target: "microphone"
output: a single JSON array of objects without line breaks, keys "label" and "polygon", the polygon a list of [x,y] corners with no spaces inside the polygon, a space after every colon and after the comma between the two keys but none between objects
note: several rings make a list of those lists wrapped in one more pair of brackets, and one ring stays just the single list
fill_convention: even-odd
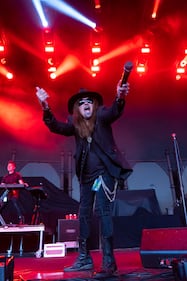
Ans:
[{"label": "microphone", "polygon": [[126,84],[128,78],[133,67],[133,63],[130,61],[129,61],[125,63],[124,67],[124,71],[121,78],[121,86],[124,84]]}]

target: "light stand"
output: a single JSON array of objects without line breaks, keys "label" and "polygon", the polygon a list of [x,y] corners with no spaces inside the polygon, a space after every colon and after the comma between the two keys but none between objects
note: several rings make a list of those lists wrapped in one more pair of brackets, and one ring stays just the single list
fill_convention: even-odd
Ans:
[{"label": "light stand", "polygon": [[182,200],[182,204],[184,213],[185,223],[187,226],[187,215],[185,199],[184,192],[184,187],[182,179],[181,169],[180,164],[180,160],[179,160],[180,158],[181,160],[180,155],[179,149],[176,137],[176,135],[174,132],[172,135],[174,147],[175,156],[176,160],[177,169],[179,181],[180,189]]}]

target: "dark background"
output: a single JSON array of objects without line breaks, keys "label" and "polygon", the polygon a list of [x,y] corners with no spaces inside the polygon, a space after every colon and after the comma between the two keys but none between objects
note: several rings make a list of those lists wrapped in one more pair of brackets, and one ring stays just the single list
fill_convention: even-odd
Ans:
[{"label": "dark background", "polygon": [[187,137],[186,122],[187,112],[186,108],[187,96],[186,78],[176,82],[175,77],[176,62],[184,57],[184,50],[187,46],[187,0],[165,0],[160,2],[157,19],[152,20],[151,15],[154,4],[152,0],[101,0],[101,10],[98,15],[94,7],[94,1],[78,0],[66,1],[84,15],[93,20],[99,22],[103,29],[102,36],[102,54],[107,54],[122,45],[133,43],[134,48],[101,64],[101,71],[96,78],[92,78],[83,68],[90,67],[90,45],[91,29],[79,22],[55,11],[51,8],[46,7],[46,12],[49,18],[52,29],[54,33],[57,62],[61,62],[68,55],[74,55],[80,62],[80,66],[53,81],[49,79],[43,51],[43,33],[38,16],[30,0],[7,0],[0,2],[0,31],[6,39],[7,49],[7,65],[15,74],[13,81],[8,81],[0,74],[0,135],[1,151],[0,156],[1,174],[4,174],[4,164],[11,156],[12,151],[15,150],[17,159],[21,160],[42,161],[53,161],[59,158],[60,151],[74,150],[74,143],[71,139],[51,134],[42,122],[42,112],[35,96],[35,85],[45,88],[50,93],[50,105],[58,118],[64,120],[67,114],[67,102],[70,96],[75,93],[82,87],[98,91],[103,95],[105,103],[109,105],[115,96],[116,85],[121,76],[125,62],[130,60],[135,64],[140,49],[136,44],[138,38],[151,39],[151,52],[149,60],[149,72],[143,77],[139,77],[134,68],[129,78],[130,90],[124,116],[114,124],[114,129],[117,143],[121,151],[125,153],[129,161],[141,161],[157,160],[165,158],[165,149],[173,149],[171,133],[176,132],[182,158],[187,158],[187,150],[186,145]]}]

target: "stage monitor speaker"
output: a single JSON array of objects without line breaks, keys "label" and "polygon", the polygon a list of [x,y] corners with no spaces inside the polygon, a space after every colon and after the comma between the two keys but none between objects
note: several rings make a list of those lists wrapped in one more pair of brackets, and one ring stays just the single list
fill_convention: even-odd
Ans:
[{"label": "stage monitor speaker", "polygon": [[[58,219],[58,230],[57,241],[60,242],[74,241],[78,241],[79,235],[79,220],[74,220],[76,219],[70,220],[62,219]],[[98,218],[94,217],[93,216],[91,223],[91,234],[89,239],[88,240],[88,247],[92,250],[98,249],[100,248],[99,231],[100,228],[99,227]]]},{"label": "stage monitor speaker", "polygon": [[58,242],[76,241],[78,241],[79,233],[79,223],[77,219],[70,220],[64,219],[58,219]]},{"label": "stage monitor speaker", "polygon": [[170,267],[174,259],[179,258],[187,258],[187,227],[179,227],[177,228],[169,228],[147,229],[143,229],[142,234],[140,250],[141,259],[143,267],[152,268],[157,268]]}]

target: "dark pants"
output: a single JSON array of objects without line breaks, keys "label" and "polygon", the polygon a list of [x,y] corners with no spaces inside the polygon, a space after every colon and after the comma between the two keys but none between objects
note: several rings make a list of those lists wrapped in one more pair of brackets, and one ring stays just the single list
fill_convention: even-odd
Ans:
[{"label": "dark pants", "polygon": [[22,210],[20,203],[19,204],[19,199],[15,197],[13,197],[9,200],[11,200],[13,205],[16,210],[18,217],[21,217],[22,215],[22,213],[21,208]]},{"label": "dark pants", "polygon": [[[107,197],[104,191],[102,185],[99,190],[100,191],[94,192],[96,191],[92,191],[92,188],[93,182],[92,182],[88,184],[82,184],[80,187],[80,206],[79,211],[80,233],[80,239],[88,239],[90,235],[90,231],[91,221],[92,216],[94,207],[95,207],[95,212],[98,217],[99,217],[101,230],[101,236],[107,238],[113,236],[113,225],[111,211],[111,203]],[[108,175],[104,175],[103,178],[108,188],[112,191],[114,188],[114,179]]]},{"label": "dark pants", "polygon": [[17,221],[15,223],[19,222],[18,221],[18,219],[19,219],[23,216],[22,213],[22,207],[20,203],[18,198],[13,196],[11,197],[9,197],[8,201],[2,204],[1,208],[0,209],[0,213],[2,213],[6,207],[7,206],[10,204],[12,204],[14,208],[14,211],[17,215]]}]

